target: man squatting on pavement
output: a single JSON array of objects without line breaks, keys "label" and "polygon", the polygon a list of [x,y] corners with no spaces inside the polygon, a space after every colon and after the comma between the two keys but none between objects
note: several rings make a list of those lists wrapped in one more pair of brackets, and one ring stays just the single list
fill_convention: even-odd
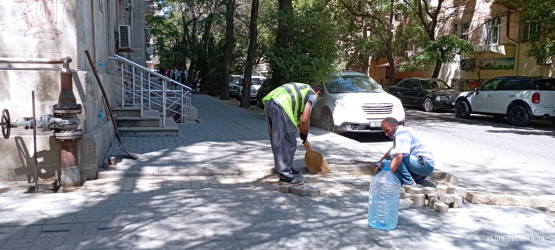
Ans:
[{"label": "man squatting on pavement", "polygon": [[385,159],[391,160],[391,170],[397,177],[403,186],[420,184],[428,176],[434,171],[434,162],[433,155],[425,144],[421,141],[416,133],[412,128],[408,128],[401,126],[395,118],[387,117],[382,122],[382,129],[387,136],[393,139],[393,147],[379,160],[381,161]]},{"label": "man squatting on pavement", "polygon": [[279,175],[279,180],[280,184],[296,185],[303,185],[304,179],[299,171],[293,168],[293,160],[297,146],[296,135],[298,127],[300,130],[300,137],[304,144],[306,141],[310,125],[310,117],[313,106],[319,98],[321,91],[315,92],[309,85],[300,83],[287,83],[275,89],[263,98],[264,111],[269,133],[271,145],[274,157],[275,168]]}]

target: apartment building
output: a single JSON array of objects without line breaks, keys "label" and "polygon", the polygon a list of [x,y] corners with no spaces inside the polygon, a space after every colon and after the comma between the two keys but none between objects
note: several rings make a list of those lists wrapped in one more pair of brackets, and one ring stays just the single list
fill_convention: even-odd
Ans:
[{"label": "apartment building", "polygon": [[[453,12],[446,15],[453,15],[447,23],[439,28],[438,36],[454,34],[470,42],[476,50],[472,55],[464,56],[453,53],[453,61],[442,65],[439,77],[454,87],[462,89],[471,89],[488,79],[498,76],[548,76],[553,77],[555,73],[555,65],[551,58],[541,60],[525,55],[530,46],[529,43],[539,40],[538,24],[530,23],[518,23],[520,13],[511,13],[507,8],[490,0],[474,0],[468,2],[463,6],[449,10]],[[388,64],[386,58],[374,58],[371,62],[370,75],[378,81],[389,85]],[[433,64],[428,71],[402,72],[396,73],[396,80],[411,77],[430,77],[433,69]],[[443,6],[451,6],[453,1],[450,1]],[[397,56],[397,61],[402,60],[401,56]]]}]

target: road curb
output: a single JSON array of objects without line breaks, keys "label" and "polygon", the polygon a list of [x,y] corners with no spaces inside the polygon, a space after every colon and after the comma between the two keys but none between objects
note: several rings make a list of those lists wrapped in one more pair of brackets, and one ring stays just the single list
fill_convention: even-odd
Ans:
[{"label": "road curb", "polygon": [[465,199],[472,203],[477,204],[495,205],[504,206],[513,206],[534,207],[538,207],[555,208],[555,195],[538,195],[516,194],[498,192],[494,192],[471,190],[465,190],[464,195]]}]

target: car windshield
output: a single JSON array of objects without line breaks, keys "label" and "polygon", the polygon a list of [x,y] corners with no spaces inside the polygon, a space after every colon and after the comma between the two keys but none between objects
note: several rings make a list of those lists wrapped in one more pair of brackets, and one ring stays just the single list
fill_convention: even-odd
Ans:
[{"label": "car windshield", "polygon": [[329,82],[325,84],[326,88],[328,92],[333,94],[342,93],[359,93],[380,92],[384,92],[375,81],[369,77],[365,76],[361,76],[357,75],[358,76],[349,76],[335,77]]},{"label": "car windshield", "polygon": [[426,81],[421,81],[422,87],[425,89],[447,89],[451,88],[444,82],[439,80],[424,80]]},{"label": "car windshield", "polygon": [[251,78],[251,85],[261,85],[263,83],[263,79],[259,78]]}]

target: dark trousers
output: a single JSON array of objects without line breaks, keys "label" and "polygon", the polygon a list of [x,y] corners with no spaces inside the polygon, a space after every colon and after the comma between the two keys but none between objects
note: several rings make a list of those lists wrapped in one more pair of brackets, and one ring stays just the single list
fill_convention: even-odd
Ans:
[{"label": "dark trousers", "polygon": [[269,135],[274,158],[276,172],[277,171],[281,179],[290,180],[294,178],[293,169],[293,159],[296,151],[297,145],[296,137],[297,131],[296,127],[281,107],[272,100],[266,102],[265,109],[264,109],[266,121],[268,126]]}]

